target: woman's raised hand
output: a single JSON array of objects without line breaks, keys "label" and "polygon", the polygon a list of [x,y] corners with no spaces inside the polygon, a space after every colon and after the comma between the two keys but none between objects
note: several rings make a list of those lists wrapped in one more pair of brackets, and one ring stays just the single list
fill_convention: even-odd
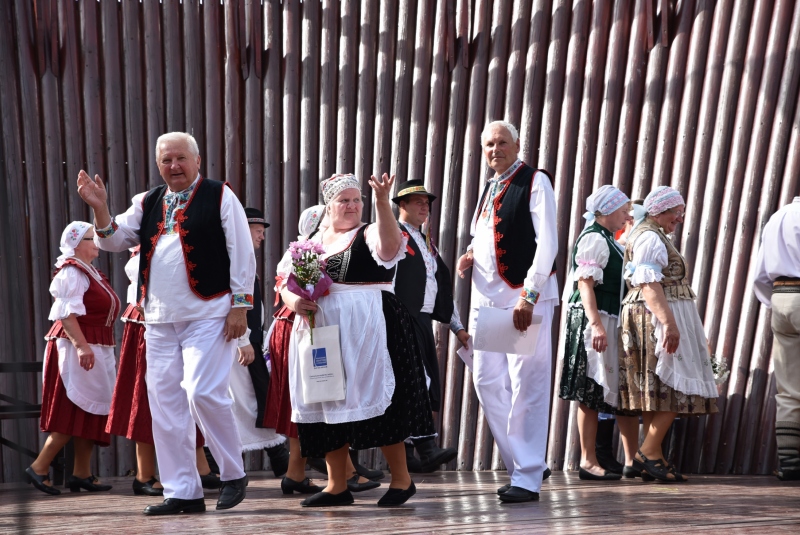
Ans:
[{"label": "woman's raised hand", "polygon": [[97,175],[92,179],[85,170],[80,170],[77,181],[78,192],[82,199],[91,207],[96,210],[106,206],[107,204],[107,191],[101,178]]},{"label": "woman's raised hand", "polygon": [[390,192],[395,180],[395,175],[390,176],[385,172],[379,180],[373,174],[368,182],[375,193],[377,199],[385,199],[388,201]]}]

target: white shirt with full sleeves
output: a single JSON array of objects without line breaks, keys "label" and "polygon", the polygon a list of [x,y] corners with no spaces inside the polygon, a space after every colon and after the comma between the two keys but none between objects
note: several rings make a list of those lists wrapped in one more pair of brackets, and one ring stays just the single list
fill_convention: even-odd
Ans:
[{"label": "white shirt with full sleeves", "polygon": [[650,231],[646,231],[639,235],[636,239],[633,245],[633,252],[631,265],[626,267],[626,272],[630,269],[634,268],[633,274],[626,273],[626,279],[628,277],[633,286],[654,282],[661,282],[664,277],[662,270],[669,265],[667,248],[661,240],[656,232]]},{"label": "white shirt with full sleeves", "polygon": [[[94,344],[88,344],[94,354],[95,363],[92,369],[86,370],[80,366],[77,350],[68,338],[56,338],[55,342],[58,353],[58,361],[59,373],[69,399],[78,407],[91,414],[105,415],[109,413],[116,376],[116,364],[113,346],[105,346]],[[52,321],[61,320],[71,315],[82,316],[86,313],[83,297],[90,285],[88,277],[76,267],[66,266],[56,274],[48,290],[55,299],[48,318]]]},{"label": "white shirt with full sleeves", "polygon": [[[194,293],[189,284],[182,247],[178,233],[160,235],[150,262],[150,273],[144,307],[146,324],[169,323],[223,317],[227,316],[231,308],[231,295],[227,294],[210,300],[204,300]],[[232,294],[252,295],[256,268],[255,256],[246,216],[240,202],[228,187],[223,187],[220,214],[230,260],[230,285]],[[104,251],[121,252],[140,243],[139,234],[142,218],[143,201],[147,191],[133,197],[132,204],[126,212],[115,217],[114,221],[118,226],[115,232],[106,238],[95,237],[95,243]],[[233,305],[238,307],[251,308],[243,305]]]},{"label": "white shirt with full sleeves", "polygon": [[[539,301],[558,299],[557,281],[555,275],[551,275],[553,263],[558,251],[558,243],[555,196],[548,176],[541,172],[535,172],[532,183],[529,207],[536,236],[537,250],[524,282],[524,287],[539,292]],[[520,298],[520,289],[514,289],[501,277],[498,271],[492,218],[479,217],[480,204],[473,215],[471,227],[473,258],[472,282],[476,291],[472,293],[472,307],[488,306],[496,308],[513,308]]]},{"label": "white shirt with full sleeves", "polygon": [[767,307],[771,308],[772,283],[779,277],[787,277],[800,278],[800,197],[795,197],[791,203],[783,207],[770,217],[762,232],[762,241],[758,251],[754,284],[754,291],[759,301]]}]

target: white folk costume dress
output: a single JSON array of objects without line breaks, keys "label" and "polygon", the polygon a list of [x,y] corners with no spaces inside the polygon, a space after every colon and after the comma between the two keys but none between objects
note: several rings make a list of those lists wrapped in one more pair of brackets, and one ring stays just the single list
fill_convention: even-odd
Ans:
[{"label": "white folk costume dress", "polygon": [[[695,305],[695,294],[690,286],[685,260],[657,223],[648,217],[633,229],[627,241],[625,253],[625,276],[628,287],[621,315],[621,344],[619,350],[620,380],[619,389],[619,408],[628,411],[668,411],[686,415],[696,415],[716,412],[717,391],[703,326]],[[675,353],[669,354],[662,345],[664,327],[647,306],[641,288],[641,284],[657,282],[662,285],[669,307],[673,313],[680,336],[679,346]]]},{"label": "white folk costume dress", "polygon": [[[120,311],[120,301],[105,275],[92,266],[73,257],[62,260],[50,287],[50,293],[55,299],[48,318],[54,322],[46,337],[48,341],[43,366],[41,429],[48,432],[56,432],[93,440],[101,446],[110,445],[110,436],[105,430],[113,393],[116,371],[113,328]],[[77,350],[68,338],[61,322],[71,314],[75,315],[82,332],[94,354],[94,365],[89,371],[81,367]]]},{"label": "white folk costume dress", "polygon": [[[348,443],[356,450],[399,443],[411,436],[426,436],[434,434],[430,405],[425,386],[424,368],[416,340],[412,317],[391,291],[395,265],[405,254],[406,238],[395,258],[388,261],[381,260],[376,251],[377,229],[370,230],[371,225],[363,225],[344,235],[335,243],[325,246],[326,272],[334,282],[327,295],[319,298],[317,302],[322,312],[316,315],[317,325],[338,325],[346,382],[346,397],[342,401],[305,404],[302,400],[302,381],[299,369],[295,334],[299,328],[307,326],[306,318],[295,319],[289,350],[289,384],[292,407],[292,421],[297,423],[302,455],[319,457]],[[278,277],[287,281],[291,271],[291,256],[287,251],[277,269]],[[316,233],[310,240],[322,244],[322,233]]]},{"label": "white folk costume dress", "polygon": [[[595,222],[583,231],[576,241],[572,258],[572,279],[569,283],[572,291],[568,300],[567,325],[564,360],[559,393],[562,399],[578,401],[590,409],[612,414],[618,403],[619,359],[618,353],[619,315],[624,286],[622,278],[623,250],[616,242],[611,232]],[[582,303],[577,281],[590,278],[595,282],[594,292],[601,323],[605,330],[608,347],[602,354],[592,349],[592,329]]]},{"label": "white folk costume dress", "polygon": [[473,381],[487,420],[511,479],[511,485],[535,492],[540,490],[544,470],[550,402],[551,352],[551,327],[558,294],[554,265],[558,249],[555,200],[550,178],[544,171],[535,170],[518,160],[504,173],[490,180],[477,207],[471,226],[473,259],[470,331],[474,333],[479,308],[483,306],[504,309],[514,309],[521,296],[521,290],[528,295],[539,294],[532,314],[543,317],[534,355],[521,355],[474,351]]},{"label": "white folk costume dress", "polygon": [[195,462],[195,422],[199,428],[221,471],[220,480],[229,481],[244,477],[240,437],[232,413],[228,387],[231,368],[236,350],[236,340],[226,341],[223,332],[226,318],[232,307],[251,308],[255,272],[255,256],[244,209],[232,191],[223,183],[199,177],[183,192],[170,192],[165,184],[133,197],[132,206],[124,213],[115,217],[107,228],[97,230],[96,242],[102,249],[119,252],[141,243],[141,254],[137,300],[145,309],[147,356],[147,382],[159,468],[165,498],[199,499],[203,493]]},{"label": "white folk costume dress", "polygon": [[262,351],[264,312],[260,289],[260,282],[257,277],[254,286],[254,307],[247,313],[249,327],[246,332],[238,341],[238,347],[253,346],[255,357],[253,363],[245,367],[235,362],[231,371],[229,394],[233,400],[233,412],[241,439],[243,452],[259,450],[276,446],[285,442],[285,437],[277,434],[275,429],[263,425],[269,380],[269,375]]}]

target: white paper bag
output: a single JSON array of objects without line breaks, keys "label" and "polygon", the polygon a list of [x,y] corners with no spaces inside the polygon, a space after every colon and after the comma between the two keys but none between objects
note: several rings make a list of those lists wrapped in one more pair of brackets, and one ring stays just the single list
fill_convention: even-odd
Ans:
[{"label": "white paper bag", "polygon": [[474,349],[480,351],[525,355],[534,354],[539,331],[542,321],[542,316],[533,315],[531,324],[526,331],[520,332],[514,327],[513,318],[514,309],[501,309],[481,306],[478,313],[474,335]]},{"label": "white paper bag", "polygon": [[302,328],[297,331],[298,354],[302,383],[302,396],[304,404],[344,400],[346,392],[344,368],[341,355],[338,324],[330,326],[318,326],[313,328],[313,346],[311,342],[311,332],[309,328]]}]

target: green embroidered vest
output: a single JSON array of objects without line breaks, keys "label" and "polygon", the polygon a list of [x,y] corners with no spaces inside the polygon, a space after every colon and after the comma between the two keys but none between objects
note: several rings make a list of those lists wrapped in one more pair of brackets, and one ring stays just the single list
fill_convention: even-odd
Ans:
[{"label": "green embroidered vest", "polygon": [[[605,240],[609,248],[609,260],[603,271],[603,283],[594,287],[595,297],[598,309],[614,316],[619,316],[621,301],[625,291],[622,278],[623,262],[623,253],[616,244],[612,233],[595,221],[591,226],[587,227],[579,236],[573,249],[572,260],[572,267],[573,273],[577,270],[576,255],[580,241],[586,236],[593,233],[600,234]],[[573,286],[573,292],[568,303],[581,303],[581,297],[576,280]]]}]

